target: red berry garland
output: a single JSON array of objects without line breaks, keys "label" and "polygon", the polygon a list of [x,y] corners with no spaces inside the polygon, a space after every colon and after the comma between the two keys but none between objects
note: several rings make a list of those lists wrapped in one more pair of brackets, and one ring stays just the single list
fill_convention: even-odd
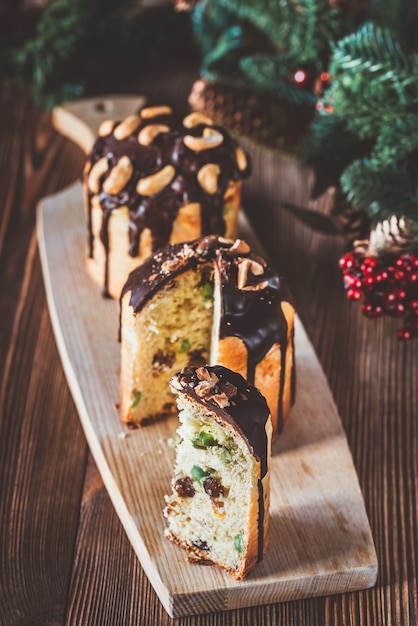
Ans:
[{"label": "red berry garland", "polygon": [[418,336],[418,251],[386,256],[371,256],[361,250],[346,253],[339,261],[344,277],[344,285],[349,299],[358,300],[363,299],[361,307],[363,314],[369,318],[373,318],[383,315],[403,318],[403,325],[398,332],[398,338],[405,341]]}]

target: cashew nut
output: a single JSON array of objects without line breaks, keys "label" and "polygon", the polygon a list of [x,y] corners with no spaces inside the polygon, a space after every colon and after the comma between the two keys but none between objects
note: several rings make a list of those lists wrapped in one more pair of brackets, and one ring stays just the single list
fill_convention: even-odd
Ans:
[{"label": "cashew nut", "polygon": [[163,115],[172,115],[172,108],[166,105],[157,106],[147,107],[141,110],[140,114],[142,119],[148,119]]},{"label": "cashew nut", "polygon": [[171,165],[167,165],[159,171],[147,177],[140,179],[137,184],[136,189],[140,195],[149,196],[158,192],[168,185],[171,182],[175,175],[175,168]]},{"label": "cashew nut", "polygon": [[186,135],[183,140],[185,145],[190,149],[198,152],[207,149],[214,148],[222,144],[224,138],[222,134],[218,131],[212,128],[206,127],[203,131],[202,136],[195,137],[190,135]]},{"label": "cashew nut", "polygon": [[123,140],[133,133],[138,127],[140,123],[140,118],[137,114],[128,116],[115,128],[114,133],[115,138],[119,140]]},{"label": "cashew nut", "polygon": [[197,179],[200,185],[204,191],[211,195],[215,194],[217,190],[218,186],[218,178],[221,170],[219,164],[208,163],[203,166],[199,170],[197,175]]},{"label": "cashew nut", "polygon": [[149,124],[140,130],[138,134],[138,140],[139,144],[147,146],[147,145],[151,144],[155,137],[160,134],[164,132],[170,132],[170,127],[166,125],[160,124]]},{"label": "cashew nut", "polygon": [[122,156],[113,168],[103,185],[103,189],[106,193],[111,195],[119,193],[128,183],[133,173],[133,165],[128,156]]},{"label": "cashew nut", "polygon": [[202,113],[198,112],[192,112],[183,119],[183,126],[190,129],[200,124],[204,124],[210,127],[213,123],[213,120],[208,116]]},{"label": "cashew nut", "polygon": [[88,176],[88,187],[91,192],[95,194],[99,193],[100,187],[100,178],[106,173],[109,168],[107,157],[103,157],[96,162],[92,167]]}]

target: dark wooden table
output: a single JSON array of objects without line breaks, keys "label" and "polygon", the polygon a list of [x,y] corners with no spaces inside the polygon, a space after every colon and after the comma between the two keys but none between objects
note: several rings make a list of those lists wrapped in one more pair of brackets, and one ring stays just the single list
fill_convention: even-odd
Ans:
[{"label": "dark wooden table", "polygon": [[[88,449],[61,365],[46,304],[35,227],[36,201],[80,177],[85,159],[79,149],[53,131],[49,116],[32,105],[26,96],[7,86],[0,90],[0,361],[1,385],[0,410],[0,625],[5,626],[32,624],[163,625],[171,623],[143,572],[116,515]],[[396,338],[397,321],[386,319],[370,322],[345,297],[337,261],[346,244],[341,237],[321,235],[296,221],[282,206],[284,200],[307,205],[309,197],[306,175],[292,159],[284,159],[252,146],[254,173],[244,192],[244,206],[271,257],[291,287],[300,316],[317,351],[338,406],[356,466],[378,554],[379,568],[377,587],[362,592],[305,600],[177,620],[182,626],[265,625],[415,625],[418,620],[417,579],[418,511],[418,341],[402,345]],[[186,108],[186,97],[194,77],[193,71],[179,79],[175,72],[145,80],[139,88],[150,96],[150,101]],[[315,207],[323,211],[326,202]]]}]

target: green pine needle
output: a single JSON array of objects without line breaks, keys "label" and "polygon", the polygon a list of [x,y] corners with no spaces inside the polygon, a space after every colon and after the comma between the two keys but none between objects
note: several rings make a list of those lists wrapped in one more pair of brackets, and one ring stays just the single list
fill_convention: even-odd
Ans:
[{"label": "green pine needle", "polygon": [[[234,86],[250,88],[255,92],[289,103],[311,107],[316,100],[312,90],[314,76],[324,68],[330,52],[331,41],[337,38],[341,29],[341,13],[339,9],[330,7],[328,0],[264,0],[258,3],[251,0],[200,0],[193,12],[193,23],[195,35],[201,45],[203,55],[201,72],[203,77]],[[292,78],[299,68],[306,68],[312,79],[308,88],[299,87]]]},{"label": "green pine needle", "polygon": [[312,105],[316,102],[316,98],[314,94],[306,89],[298,88],[291,79],[298,67],[297,60],[287,55],[255,55],[241,60],[240,65],[240,69],[247,80],[262,92],[267,93],[277,98],[282,99],[295,104],[308,104]]},{"label": "green pine needle", "polygon": [[418,196],[410,181],[406,166],[394,167],[372,173],[367,160],[353,162],[344,172],[341,178],[342,188],[350,202],[359,209],[365,211],[370,218],[371,224],[374,225],[393,215],[403,215],[410,219],[414,222],[418,243]]}]

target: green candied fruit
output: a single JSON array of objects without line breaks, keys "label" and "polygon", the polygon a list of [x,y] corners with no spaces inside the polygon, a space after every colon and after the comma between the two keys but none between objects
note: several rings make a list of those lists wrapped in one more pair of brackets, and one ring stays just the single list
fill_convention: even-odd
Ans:
[{"label": "green candied fruit", "polygon": [[199,283],[199,287],[201,291],[203,298],[205,302],[211,302],[213,299],[214,286],[213,285],[213,273],[211,269],[205,268],[202,272],[200,281]]},{"label": "green candied fruit", "polygon": [[229,449],[223,446],[221,454],[221,459],[222,463],[227,464],[231,462],[232,462],[233,458],[232,451]]},{"label": "green candied fruit", "polygon": [[209,447],[217,445],[217,442],[211,434],[204,431],[199,431],[201,432],[195,433],[192,437],[191,442],[194,447],[200,449],[206,449]]},{"label": "green candied fruit", "polygon": [[201,482],[204,478],[209,477],[211,473],[202,469],[200,466],[194,465],[191,469],[191,474],[192,478],[198,482]]},{"label": "green candied fruit", "polygon": [[228,215],[230,211],[230,205],[225,205],[223,211],[223,215],[224,217]]},{"label": "green candied fruit", "polygon": [[214,292],[213,284],[209,282],[206,282],[201,284],[201,290],[203,297],[204,301],[211,301],[213,298],[213,290]]},{"label": "green candied fruit", "polygon": [[132,401],[130,407],[131,408],[135,408],[139,403],[141,399],[142,394],[140,391],[134,390],[132,394]]},{"label": "green candied fruit", "polygon": [[181,341],[181,344],[179,349],[179,353],[182,354],[189,352],[191,348],[191,342],[186,338]]},{"label": "green candied fruit", "polygon": [[243,545],[242,534],[240,533],[234,536],[234,546],[237,551],[237,552],[241,554],[243,551]]}]

